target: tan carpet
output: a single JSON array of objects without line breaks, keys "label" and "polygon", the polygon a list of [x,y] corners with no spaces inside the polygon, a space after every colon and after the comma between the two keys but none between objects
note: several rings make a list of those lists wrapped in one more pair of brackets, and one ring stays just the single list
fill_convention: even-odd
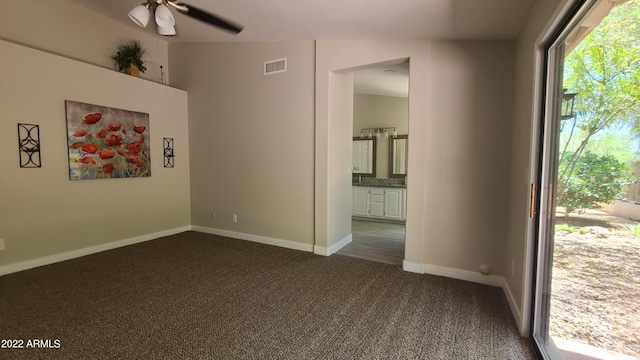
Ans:
[{"label": "tan carpet", "polygon": [[193,232],[181,234],[0,277],[0,339],[28,339],[59,340],[60,349],[0,349],[0,358],[129,359],[535,359],[529,341],[520,337],[501,289],[447,278],[403,272],[399,267],[337,255],[329,257]]}]

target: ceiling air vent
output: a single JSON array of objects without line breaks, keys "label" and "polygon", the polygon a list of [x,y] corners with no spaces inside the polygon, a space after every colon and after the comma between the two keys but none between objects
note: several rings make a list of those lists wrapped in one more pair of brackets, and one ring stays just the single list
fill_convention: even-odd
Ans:
[{"label": "ceiling air vent", "polygon": [[278,73],[286,72],[287,70],[287,58],[282,58],[284,59],[281,59],[270,61],[264,63],[264,75],[270,75]]}]

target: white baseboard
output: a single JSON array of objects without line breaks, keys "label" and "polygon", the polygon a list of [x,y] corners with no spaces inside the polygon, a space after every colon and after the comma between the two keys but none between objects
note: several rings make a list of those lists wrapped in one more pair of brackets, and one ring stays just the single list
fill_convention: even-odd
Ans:
[{"label": "white baseboard", "polygon": [[329,256],[329,252],[328,248],[315,245],[314,245],[313,249],[313,253],[317,255],[325,256]]},{"label": "white baseboard", "polygon": [[[0,276],[45,265],[63,261],[100,252],[176,234],[190,230],[275,246],[301,251],[312,252],[319,255],[328,256],[338,251],[352,241],[352,233],[337,243],[328,248],[279,239],[200,226],[186,226],[154,233],[85,248],[27,261],[8,265],[0,266]],[[519,329],[523,334],[523,327],[522,315],[506,280],[502,277],[491,275],[484,275],[471,271],[426,264],[403,261],[403,269],[408,272],[441,276],[483,284],[502,288],[505,294],[510,308]]]},{"label": "white baseboard", "polygon": [[523,333],[523,326],[522,315],[509,286],[505,278],[493,275],[484,275],[478,272],[445,267],[435,265],[418,263],[403,261],[403,270],[410,272],[422,274],[428,274],[447,277],[502,288],[513,316],[516,322],[518,328],[521,334]]},{"label": "white baseboard", "polygon": [[520,334],[525,334],[523,321],[522,314],[518,305],[508,284],[506,280],[503,277],[503,283],[502,287],[504,292],[511,311],[516,322]]},{"label": "white baseboard", "polygon": [[422,274],[424,273],[422,269],[422,264],[418,263],[410,262],[403,260],[403,270],[409,272],[415,273]]},{"label": "white baseboard", "polygon": [[345,246],[352,242],[353,237],[352,234],[350,234],[337,243],[333,245],[329,248],[329,255],[334,254]]},{"label": "white baseboard", "polygon": [[352,242],[353,236],[350,234],[335,244],[329,247],[330,248],[314,245],[313,250],[314,254],[324,256],[329,256],[335,253],[341,249],[348,244]]},{"label": "white baseboard", "polygon": [[504,282],[504,278],[493,275],[484,275],[478,272],[445,267],[428,264],[422,264],[423,273],[428,274],[447,277],[462,280],[483,284],[498,287],[502,287]]},{"label": "white baseboard", "polygon": [[227,237],[269,245],[309,252],[314,252],[314,246],[310,244],[306,244],[292,241],[273,238],[249,234],[213,228],[198,226],[191,226],[192,230],[195,231],[210,234]]},{"label": "white baseboard", "polygon": [[0,267],[0,276],[37,267],[51,264],[84,256],[117,248],[156,239],[160,237],[169,236],[191,230],[191,226],[176,228],[154,233],[116,241],[108,243],[80,249],[70,251],[32,260],[21,262]]},{"label": "white baseboard", "polygon": [[331,246],[329,250],[330,250],[330,254],[336,253],[337,252],[347,245],[352,242],[353,238],[352,234],[347,235],[347,236],[337,243]]}]

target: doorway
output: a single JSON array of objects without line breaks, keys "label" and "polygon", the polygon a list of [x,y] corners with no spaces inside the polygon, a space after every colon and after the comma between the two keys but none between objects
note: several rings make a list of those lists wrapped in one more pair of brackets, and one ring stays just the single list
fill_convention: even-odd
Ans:
[{"label": "doorway", "polygon": [[537,228],[532,339],[544,359],[591,359],[632,358],[640,356],[640,347],[637,335],[640,331],[640,313],[637,309],[637,299],[640,295],[640,272],[636,271],[639,260],[640,238],[633,231],[640,223],[631,212],[624,214],[614,208],[629,193],[629,185],[639,180],[630,168],[639,160],[636,130],[640,99],[640,54],[637,50],[640,33],[628,25],[638,23],[640,10],[636,1],[594,1],[579,1],[544,49],[545,69],[544,119],[541,130],[540,162],[537,204]]},{"label": "doorway", "polygon": [[408,116],[409,60],[393,64],[387,64],[354,71],[353,116],[352,182],[353,210],[351,216],[351,226],[352,242],[337,252],[338,254],[401,266],[404,259],[406,226],[406,203],[408,132]]}]

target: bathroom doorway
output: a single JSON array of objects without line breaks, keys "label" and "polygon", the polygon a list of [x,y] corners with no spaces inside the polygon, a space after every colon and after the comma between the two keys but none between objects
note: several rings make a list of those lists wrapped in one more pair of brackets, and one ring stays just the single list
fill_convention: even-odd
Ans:
[{"label": "bathroom doorway", "polygon": [[354,71],[353,118],[352,185],[353,208],[351,222],[352,242],[341,249],[337,254],[401,266],[404,259],[406,226],[406,196],[408,152],[408,112],[409,60],[401,62]]}]

